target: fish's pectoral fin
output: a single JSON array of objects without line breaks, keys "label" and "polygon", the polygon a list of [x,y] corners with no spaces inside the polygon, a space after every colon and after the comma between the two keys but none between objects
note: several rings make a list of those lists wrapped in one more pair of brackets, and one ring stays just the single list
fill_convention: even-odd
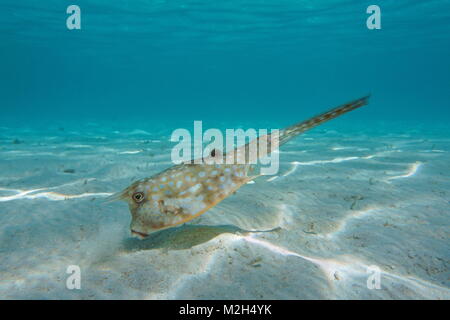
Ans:
[{"label": "fish's pectoral fin", "polygon": [[172,205],[168,204],[170,205],[165,204],[164,199],[163,201],[162,199],[158,201],[158,206],[161,213],[168,214],[180,215],[184,213],[183,210],[183,208]]}]

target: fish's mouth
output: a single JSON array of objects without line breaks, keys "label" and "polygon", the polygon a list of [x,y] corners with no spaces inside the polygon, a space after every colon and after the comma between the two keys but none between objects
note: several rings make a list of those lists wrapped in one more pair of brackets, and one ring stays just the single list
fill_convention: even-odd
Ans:
[{"label": "fish's mouth", "polygon": [[131,234],[138,237],[139,239],[143,239],[147,237],[148,237],[149,234],[143,233],[144,232],[140,232],[133,230],[131,230]]}]

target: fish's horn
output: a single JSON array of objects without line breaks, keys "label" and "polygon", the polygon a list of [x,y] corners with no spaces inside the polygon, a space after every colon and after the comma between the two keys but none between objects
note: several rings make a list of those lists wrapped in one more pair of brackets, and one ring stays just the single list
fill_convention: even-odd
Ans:
[{"label": "fish's horn", "polygon": [[115,193],[103,199],[102,198],[102,202],[107,203],[118,201],[123,201],[125,200],[125,196],[124,191],[120,191],[120,192]]}]

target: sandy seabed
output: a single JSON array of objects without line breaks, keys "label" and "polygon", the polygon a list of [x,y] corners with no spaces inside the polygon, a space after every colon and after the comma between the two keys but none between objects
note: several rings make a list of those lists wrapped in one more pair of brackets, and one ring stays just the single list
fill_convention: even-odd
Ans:
[{"label": "sandy seabed", "polygon": [[[54,135],[39,135],[31,130],[14,130],[3,127],[0,131],[0,298],[5,299],[371,299],[450,299],[450,219],[450,137],[417,132],[400,134],[374,135],[327,131],[306,134],[287,144],[280,153],[280,175],[259,178],[200,217],[182,226],[157,233],[142,241],[130,237],[129,229],[130,217],[126,203],[105,203],[101,199],[128,186],[132,181],[153,175],[170,166],[171,144],[166,135],[151,134],[142,130],[107,133],[62,132]],[[81,269],[81,290],[70,290],[66,288],[67,268],[75,264]],[[376,268],[380,270],[380,289],[368,288],[368,279]]]}]

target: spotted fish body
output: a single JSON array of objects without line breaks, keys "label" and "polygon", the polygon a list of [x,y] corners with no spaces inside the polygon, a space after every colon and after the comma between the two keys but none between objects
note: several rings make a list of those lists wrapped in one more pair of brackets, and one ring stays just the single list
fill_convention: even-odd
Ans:
[{"label": "spotted fish body", "polygon": [[[204,213],[232,194],[243,185],[257,177],[254,164],[257,159],[263,157],[277,149],[281,145],[305,131],[343,114],[367,104],[368,97],[364,97],[333,109],[308,120],[281,130],[275,140],[270,134],[258,138],[225,154],[213,154],[200,163],[192,161],[174,166],[149,178],[137,181],[113,198],[127,201],[132,215],[131,230],[132,234],[140,238],[145,238],[150,233],[175,226],[193,219]],[[252,144],[260,145],[264,140],[269,146],[266,152],[253,153]],[[243,164],[228,164],[230,159],[241,159],[246,156],[245,161],[233,162]],[[214,163],[219,157],[223,159],[222,164]]]}]

